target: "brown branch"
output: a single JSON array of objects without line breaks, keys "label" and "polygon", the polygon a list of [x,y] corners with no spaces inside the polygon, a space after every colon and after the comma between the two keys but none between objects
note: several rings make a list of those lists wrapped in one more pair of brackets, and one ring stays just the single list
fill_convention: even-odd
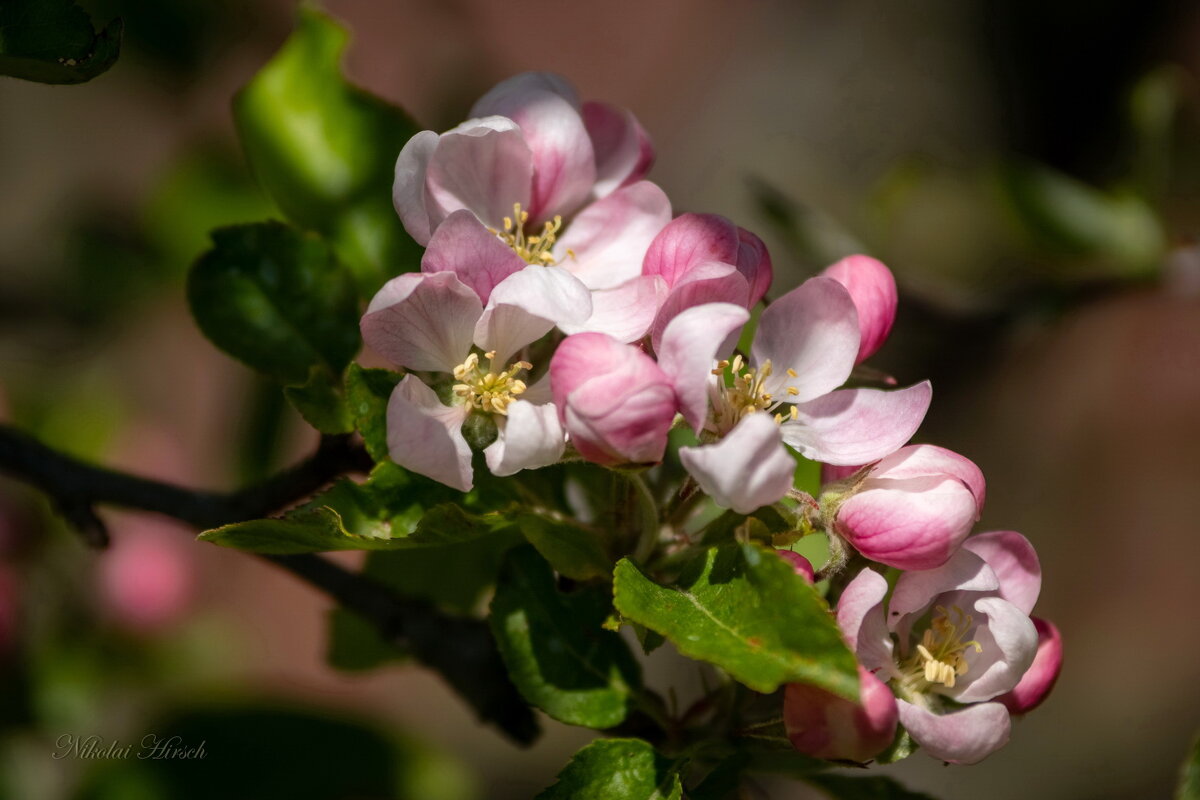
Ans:
[{"label": "brown branch", "polygon": [[[369,471],[373,463],[363,448],[348,436],[324,436],[312,457],[257,484],[232,492],[193,490],[88,464],[51,448],[11,426],[0,424],[0,472],[43,491],[91,546],[104,546],[108,535],[94,509],[98,505],[113,505],[159,513],[204,529],[263,517],[299,502],[344,473]],[[316,554],[260,556],[311,585],[372,624],[386,641],[404,646],[421,662],[437,671],[475,707],[482,719],[493,722],[520,743],[530,743],[539,731],[533,715],[510,682],[486,622],[475,619],[450,616],[422,600],[402,596],[370,578],[348,570]]]}]

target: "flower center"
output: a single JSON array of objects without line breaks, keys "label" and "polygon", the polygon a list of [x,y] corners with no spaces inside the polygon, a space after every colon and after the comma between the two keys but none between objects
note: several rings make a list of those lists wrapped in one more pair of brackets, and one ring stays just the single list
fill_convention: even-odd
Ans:
[{"label": "flower center", "polygon": [[966,651],[973,647],[977,653],[982,652],[982,646],[976,640],[962,641],[973,625],[973,618],[963,612],[961,608],[954,606],[949,610],[942,606],[937,606],[935,616],[912,657],[907,662],[901,679],[909,688],[918,689],[923,682],[925,689],[937,685],[953,689],[958,676],[967,674],[969,666],[964,657]]},{"label": "flower center", "polygon": [[472,407],[486,412],[506,415],[508,406],[521,394],[526,391],[526,384],[515,377],[522,371],[532,369],[530,362],[518,361],[510,364],[506,370],[497,372],[494,364],[495,350],[483,354],[489,363],[486,373],[481,367],[479,356],[472,352],[463,363],[454,368],[453,377],[460,382],[451,387],[454,393]]},{"label": "flower center", "polygon": [[[524,227],[529,218],[528,212],[522,210],[520,202],[513,205],[514,217],[504,217],[502,230],[491,228],[487,229],[498,237],[527,263],[532,265],[553,266],[558,263],[551,252],[562,225],[562,217],[556,214],[552,220],[544,223],[541,233],[536,235],[526,235]],[[568,249],[567,255],[572,258],[575,254]]]},{"label": "flower center", "polygon": [[[772,412],[788,399],[775,399],[765,388],[766,381],[773,373],[773,366],[769,359],[757,368],[744,363],[741,355],[735,355],[732,360],[720,360],[711,373],[718,378],[718,387],[712,398],[712,421],[716,432],[722,434],[727,433],[744,417],[759,411]],[[793,404],[787,412],[774,413],[776,423],[797,418],[797,410]],[[787,386],[786,391],[788,396],[799,395],[799,390],[793,386]],[[798,377],[796,371],[789,368],[786,372],[789,377]]]}]

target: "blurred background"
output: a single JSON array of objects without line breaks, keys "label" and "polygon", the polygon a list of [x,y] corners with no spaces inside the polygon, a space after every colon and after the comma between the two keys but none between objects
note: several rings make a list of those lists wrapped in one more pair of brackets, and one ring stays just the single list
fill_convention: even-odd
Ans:
[{"label": "blurred background", "polygon": [[[1037,613],[1058,623],[1066,643],[1065,672],[1046,705],[1016,725],[1011,744],[975,768],[947,768],[921,754],[882,771],[938,798],[1167,798],[1200,715],[1200,577],[1200,7],[1166,0],[912,0],[903,4],[849,0],[611,0],[605,3],[328,0],[322,5],[353,33],[345,69],[356,83],[406,108],[424,127],[441,130],[460,122],[473,100],[498,80],[527,69],[560,71],[587,97],[630,107],[655,140],[659,158],[652,174],[680,210],[718,212],[761,234],[772,250],[779,294],[846,252],[869,252],[893,267],[902,290],[898,329],[874,362],[904,383],[932,377],[936,400],[919,437],[968,455],[984,469],[990,488],[982,529],[1019,529],[1039,548],[1046,580]],[[275,387],[216,351],[189,321],[182,280],[215,225],[278,216],[246,167],[234,135],[229,101],[288,37],[297,7],[288,0],[98,0],[81,3],[99,24],[120,15],[127,31],[117,66],[91,83],[60,87],[0,79],[0,416],[84,458],[197,486],[231,489],[296,459],[316,441]],[[34,493],[0,481],[0,790],[15,798],[146,798],[187,783],[176,797],[209,797],[232,778],[186,761],[154,774],[120,763],[50,758],[62,733],[134,741],[151,731],[207,740],[209,750],[259,748],[237,797],[376,797],[385,785],[410,798],[525,798],[544,788],[588,734],[545,720],[547,735],[525,752],[483,727],[437,677],[403,665],[339,672],[326,663],[330,603],[288,576],[237,552],[200,544],[156,517],[105,511],[115,542],[108,553],[88,552]],[[650,661],[650,686],[678,680],[669,653]],[[813,797],[800,785],[762,781],[771,798]],[[341,780],[296,774],[297,763],[335,764]]]}]

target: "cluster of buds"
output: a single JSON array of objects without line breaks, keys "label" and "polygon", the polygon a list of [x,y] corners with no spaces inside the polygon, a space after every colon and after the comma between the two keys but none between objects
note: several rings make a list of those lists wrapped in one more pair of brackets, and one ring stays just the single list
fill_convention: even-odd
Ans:
[{"label": "cluster of buds", "polygon": [[[929,382],[899,388],[860,365],[880,348],[892,328],[898,300],[891,270],[867,255],[850,256],[768,303],[751,330],[744,330],[773,282],[772,262],[760,238],[721,216],[689,213],[674,217],[666,193],[645,178],[655,153],[633,115],[602,103],[581,103],[572,88],[556,75],[526,74],[502,83],[475,104],[467,121],[446,133],[420,132],[406,144],[396,164],[394,202],[407,231],[426,248],[419,270],[385,284],[361,321],[364,339],[376,352],[407,371],[390,400],[386,417],[390,455],[400,465],[466,492],[473,487],[472,449],[482,449],[493,474],[507,475],[573,458],[630,470],[662,462],[672,428],[689,427],[697,442],[677,453],[691,484],[718,505],[744,515],[800,495],[792,486],[797,455],[823,464],[826,485],[818,497],[806,497],[806,529],[824,532],[838,550],[861,554],[836,604],[838,623],[860,662],[861,697],[857,704],[799,684],[786,691],[784,719],[795,748],[821,758],[866,762],[894,743],[898,724],[931,755],[952,762],[976,762],[1007,741],[1010,714],[1025,713],[1048,693],[1061,664],[1061,644],[1054,626],[1029,616],[1041,584],[1037,558],[1025,538],[1010,531],[969,536],[984,504],[984,476],[972,461],[940,447],[908,444],[931,405]],[[494,433],[482,442],[463,434],[481,418]],[[811,564],[796,562],[798,572],[812,580]]]}]

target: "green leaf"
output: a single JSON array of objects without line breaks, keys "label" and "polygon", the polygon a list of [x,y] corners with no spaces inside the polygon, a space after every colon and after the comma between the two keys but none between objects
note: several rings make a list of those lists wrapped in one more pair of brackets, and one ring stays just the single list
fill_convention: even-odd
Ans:
[{"label": "green leaf", "polygon": [[344,262],[353,270],[365,293],[372,293],[394,272],[416,268],[420,251],[404,231],[390,203],[395,157],[418,128],[403,111],[346,82],[339,65],[349,35],[328,16],[309,8],[301,8],[295,32],[276,55],[234,99],[234,115],[243,148],[259,180],[289,219],[304,227],[328,234]]},{"label": "green leaf", "polygon": [[685,656],[713,663],[753,690],[768,693],[789,682],[805,682],[850,699],[857,699],[858,683],[856,664],[826,606],[813,587],[796,575],[790,565],[771,550],[751,544],[730,543],[698,552],[673,584],[664,587],[649,579],[634,563],[624,558],[615,568],[614,603],[623,616],[661,633]]},{"label": "green leaf", "polygon": [[320,432],[329,434],[348,433],[354,430],[354,421],[342,389],[340,380],[336,380],[324,367],[314,366],[310,372],[309,380],[304,384],[284,387],[284,393],[287,399],[306,421]]},{"label": "green leaf", "polygon": [[1106,193],[1064,174],[1035,163],[1014,162],[1004,166],[1000,174],[1002,188],[1013,212],[1024,227],[1040,245],[1059,254],[1086,258],[1083,267],[1104,277],[1139,277],[1155,269],[1168,245],[1161,224],[1151,207],[1142,199],[1131,193],[1118,192]]},{"label": "green leaf", "polygon": [[280,555],[341,550],[373,550],[399,547],[398,540],[390,537],[390,525],[381,521],[359,527],[367,533],[351,532],[341,514],[329,506],[303,509],[281,519],[261,519],[232,524],[203,532],[198,538],[202,541],[249,552]]},{"label": "green leaf", "polygon": [[289,384],[305,384],[313,367],[323,367],[339,375],[360,347],[358,300],[351,276],[339,264],[322,240],[275,221],[217,229],[212,235],[214,246],[197,261],[189,275],[188,296],[192,312],[203,333],[220,349],[256,369]]},{"label": "green leaf", "polygon": [[113,20],[97,35],[87,13],[70,0],[5,0],[0,5],[0,74],[48,84],[74,84],[88,81],[109,69],[118,58],[123,25],[120,19]]},{"label": "green leaf", "polygon": [[346,375],[346,395],[349,408],[354,420],[354,425],[362,437],[369,454],[377,462],[385,461],[389,458],[386,436],[386,410],[392,391],[403,375],[384,369],[363,368],[356,364],[351,364]]},{"label": "green leaf", "polygon": [[621,636],[602,627],[610,611],[607,591],[596,587],[567,594],[557,592],[553,571],[532,547],[523,547],[508,553],[491,606],[491,625],[510,676],[526,700],[562,722],[601,729],[614,726],[625,720],[631,700],[641,685],[640,669]]},{"label": "green leaf", "polygon": [[826,773],[805,776],[806,781],[824,791],[835,800],[934,800],[929,795],[908,790],[892,778],[884,776],[856,777]]},{"label": "green leaf", "polygon": [[406,652],[397,645],[389,642],[382,637],[375,626],[358,615],[341,607],[335,607],[329,614],[329,633],[327,651],[327,660],[330,666],[340,670],[356,672],[374,669],[381,665],[405,656]]},{"label": "green leaf", "polygon": [[607,578],[612,571],[613,561],[605,551],[599,535],[596,531],[568,522],[533,513],[523,513],[517,519],[517,523],[526,538],[550,564],[556,571],[574,580],[585,581],[597,578]]},{"label": "green leaf", "polygon": [[637,739],[606,739],[592,742],[579,751],[559,774],[557,782],[537,796],[536,800],[681,800],[682,788],[677,770],[677,763],[660,755],[647,742]]},{"label": "green leaf", "polygon": [[1181,769],[1179,783],[1174,800],[1200,800],[1200,735],[1197,735],[1193,740],[1188,756]]}]

